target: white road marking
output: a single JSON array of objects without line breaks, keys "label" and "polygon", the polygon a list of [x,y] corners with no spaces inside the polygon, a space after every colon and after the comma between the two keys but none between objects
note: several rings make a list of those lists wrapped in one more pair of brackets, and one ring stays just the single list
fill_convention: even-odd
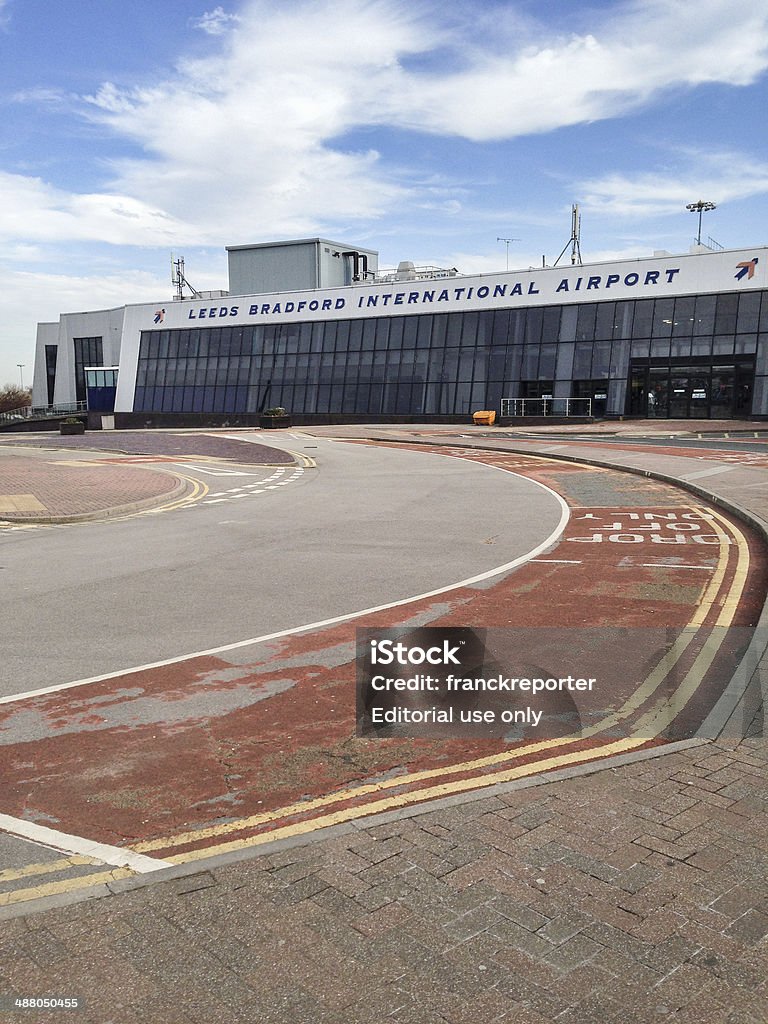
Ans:
[{"label": "white road marking", "polygon": [[695,472],[681,475],[681,479],[686,480],[694,480],[708,477],[724,473],[731,471],[737,467],[730,465],[717,467],[701,470]]},{"label": "white road marking", "polygon": [[564,564],[584,564],[579,560],[551,559],[532,559],[532,561],[539,563]]},{"label": "white road marking", "polygon": [[[180,663],[202,657],[211,656],[326,627],[435,597],[494,578],[536,559],[538,555],[548,551],[561,537],[570,519],[570,510],[564,499],[550,487],[538,481],[524,478],[528,482],[549,493],[560,508],[560,520],[548,537],[527,553],[487,571],[427,592],[380,605],[289,628],[272,633],[142,665],[11,695],[0,698],[0,705],[28,699]],[[479,465],[515,476],[519,475],[500,467],[484,464]],[[440,453],[441,457],[454,458]]]},{"label": "white road marking", "polygon": [[[180,507],[193,508],[200,504],[215,504],[253,495],[263,494],[267,490],[287,485],[301,478],[304,473],[304,468],[296,468],[291,476],[282,480],[278,478],[287,471],[283,469],[278,469],[266,478],[218,492],[209,492],[209,497],[198,502],[194,502]],[[157,510],[149,510],[141,514],[154,514]],[[257,475],[255,474],[236,474],[240,475]],[[270,485],[270,481],[275,481]]]},{"label": "white road marking", "polygon": [[171,866],[170,862],[136,853],[131,850],[104,844],[89,840],[4,814],[0,814],[0,829],[10,834],[42,844],[65,853],[90,857],[114,866],[130,868],[140,873],[147,873]]},{"label": "white road marking", "polygon": [[173,464],[180,468],[191,468],[196,470],[196,471],[215,476],[242,476],[255,475],[244,471],[234,470],[224,470],[220,469],[214,470],[186,463]]}]

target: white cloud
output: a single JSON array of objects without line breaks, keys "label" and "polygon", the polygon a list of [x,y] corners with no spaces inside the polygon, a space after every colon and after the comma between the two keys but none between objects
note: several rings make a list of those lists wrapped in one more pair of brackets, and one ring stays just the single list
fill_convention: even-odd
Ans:
[{"label": "white cloud", "polygon": [[[436,199],[427,184],[409,176],[408,167],[391,168],[374,148],[348,142],[350,133],[383,127],[467,138],[476,141],[507,139],[624,114],[670,91],[716,81],[739,87],[754,81],[768,65],[768,13],[761,4],[735,6],[728,0],[669,3],[664,0],[644,0],[606,6],[607,16],[583,10],[579,19],[592,29],[569,36],[527,19],[523,24],[510,5],[501,3],[483,12],[477,29],[468,13],[444,12],[434,0],[316,0],[278,4],[248,0],[234,16],[217,7],[197,20],[200,28],[216,37],[210,57],[181,60],[173,72],[132,90],[108,82],[86,100],[90,118],[142,151],[140,157],[112,162],[112,179],[101,193],[77,196],[34,178],[6,175],[10,199],[0,213],[0,236],[8,238],[95,238],[119,244],[214,244],[323,232],[342,233],[396,211],[401,217]],[[460,217],[471,205],[458,190],[440,197],[439,213]],[[606,179],[588,190],[592,201],[606,205],[625,183]]]},{"label": "white cloud", "polygon": [[43,87],[38,87],[30,89],[21,90],[13,94],[11,98],[14,102],[23,103],[30,103],[39,106],[58,106],[64,103],[70,103],[77,98],[71,94],[67,94],[63,90]]},{"label": "white cloud", "polygon": [[171,212],[194,210],[202,241],[216,233],[244,237],[317,230],[317,225],[375,217],[410,196],[385,170],[376,152],[344,151],[339,141],[346,132],[370,125],[402,127],[481,140],[512,137],[620,114],[670,87],[716,80],[740,85],[752,80],[767,64],[768,14],[736,12],[721,0],[701,0],[692,19],[689,4],[669,5],[653,0],[618,9],[599,34],[562,38],[544,35],[533,44],[529,27],[523,48],[503,55],[497,38],[470,41],[471,66],[445,72],[409,70],[408,58],[428,55],[448,43],[458,55],[466,39],[454,37],[402,2],[330,2],[281,6],[250,3],[221,53],[207,59],[182,63],[175,78],[129,93],[107,84],[92,100],[96,116],[145,147],[147,159],[117,164],[115,189]]},{"label": "white cloud", "polygon": [[204,13],[201,17],[192,21],[193,27],[199,28],[208,34],[216,36],[222,35],[236,23],[240,20],[237,15],[225,12],[221,6],[218,6],[212,11]]},{"label": "white cloud", "polygon": [[524,46],[515,46],[504,32],[481,49],[473,47],[470,66],[449,73],[426,76],[397,75],[381,111],[383,119],[419,130],[459,135],[477,141],[503,139],[621,115],[653,100],[670,88],[690,87],[712,82],[741,86],[751,83],[768,67],[768,15],[764,8],[741,9],[720,0],[701,0],[696,5],[686,2],[669,4],[661,0],[640,0],[630,5],[614,5],[613,14],[591,33],[558,36],[542,30],[538,41],[532,41],[528,32]]},{"label": "white cloud", "polygon": [[575,187],[586,209],[613,215],[643,217],[680,212],[689,203],[702,199],[718,203],[741,200],[768,193],[768,164],[761,164],[741,153],[729,152],[714,153],[683,151],[677,166],[656,172],[645,172],[634,175],[612,174],[578,183]]},{"label": "white cloud", "polygon": [[0,240],[49,243],[59,241],[106,241],[119,245],[139,245],[168,246],[179,241],[191,241],[197,230],[140,200],[127,195],[103,193],[75,194],[52,187],[38,178],[0,172],[0,188],[5,199],[0,206]]}]

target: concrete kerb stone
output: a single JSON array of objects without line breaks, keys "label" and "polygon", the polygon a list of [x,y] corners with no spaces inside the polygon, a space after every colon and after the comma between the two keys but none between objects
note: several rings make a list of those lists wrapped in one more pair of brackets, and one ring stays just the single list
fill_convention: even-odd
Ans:
[{"label": "concrete kerb stone", "polygon": [[20,917],[26,917],[32,914],[36,914],[113,895],[105,883],[101,883],[54,896],[41,897],[37,899],[0,907],[0,921],[5,921]]},{"label": "concrete kerb stone", "polygon": [[169,469],[153,466],[151,472],[158,472],[175,478],[177,482],[171,490],[159,495],[98,510],[70,515],[50,516],[15,516],[11,513],[3,513],[0,523],[18,525],[64,525],[113,518],[157,507],[181,498],[194,489],[192,483]]},{"label": "concrete kerb stone", "polygon": [[[705,735],[715,732],[713,738],[719,738],[740,713],[748,710],[749,684],[755,676],[760,687],[763,706],[768,702],[768,679],[760,679],[757,668],[768,652],[768,600],[764,605],[751,641],[728,686],[700,728],[700,732]],[[733,500],[716,494],[699,485],[660,471],[623,465],[609,459],[563,454],[535,453],[536,458],[592,466],[628,473],[663,482],[687,491],[729,512],[756,530],[768,545],[768,522],[760,516]],[[507,443],[503,448],[476,443],[450,441],[450,447],[531,455],[531,448]],[[393,444],[403,444],[402,440],[371,436],[370,440]],[[415,439],[407,442],[431,447],[441,442]],[[751,664],[756,667],[755,672],[748,675],[745,671]]]},{"label": "concrete kerb stone", "polygon": [[224,867],[333,839],[356,832],[364,833],[379,826],[410,819],[497,796],[617,769],[624,766],[661,757],[667,754],[707,745],[709,741],[693,738],[668,744],[543,773],[529,778],[488,785],[475,790],[399,809],[366,816],[356,820],[320,828],[304,834],[270,841],[221,854],[216,854],[191,862],[160,868],[156,871],[117,880],[54,896],[49,896],[0,907],[0,921],[37,914],[97,898],[115,896],[183,878],[214,872]]}]

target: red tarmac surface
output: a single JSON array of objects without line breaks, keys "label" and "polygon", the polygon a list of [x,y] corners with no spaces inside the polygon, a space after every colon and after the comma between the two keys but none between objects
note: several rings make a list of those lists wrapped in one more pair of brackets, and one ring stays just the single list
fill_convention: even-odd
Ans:
[{"label": "red tarmac surface", "polygon": [[[243,666],[210,655],[0,707],[0,768],[4,781],[3,812],[21,818],[44,821],[61,830],[168,859],[184,860],[250,843],[258,836],[282,835],[511,778],[604,756],[631,732],[630,728],[670,696],[732,603],[727,625],[754,626],[765,599],[763,547],[748,530],[727,524],[690,495],[667,485],[612,472],[503,453],[457,451],[453,454],[528,475],[562,494],[572,509],[571,522],[557,547],[496,581],[254,648],[254,662]],[[629,701],[619,730],[588,729],[580,740],[526,734],[517,743],[478,739],[363,738],[355,736],[355,627],[401,625],[406,618],[436,626],[462,625],[485,630],[554,627],[559,629],[626,628],[619,654],[614,636],[596,660],[606,674],[613,668],[612,703],[598,708],[604,718]],[[712,707],[734,665],[723,647],[724,669],[704,673],[702,684],[678,702],[679,717],[672,733],[652,723],[626,747],[632,750],[689,734]],[[651,673],[660,656],[659,640],[692,622],[701,630],[693,646],[679,657],[678,675],[631,704],[643,676],[616,674],[616,666],[640,664]],[[31,730],[36,738],[18,741]]]},{"label": "red tarmac surface", "polygon": [[[8,859],[0,888],[0,996],[76,995],[86,1002],[75,1015],[86,1024],[254,1024],[379,1024],[383,1019],[414,1024],[763,1024],[768,1003],[768,760],[760,709],[747,701],[733,717],[737,728],[714,743],[675,744],[578,765],[587,754],[575,744],[549,750],[564,769],[528,779],[530,756],[489,741],[360,740],[352,735],[352,623],[255,647],[252,665],[208,657],[6,707],[0,742],[17,812],[62,814],[62,826],[180,860],[228,849],[233,855],[141,875],[86,856],[64,856],[29,843],[34,864]],[[735,518],[684,511],[700,498],[635,476],[465,448],[464,458],[492,458],[533,475],[565,494],[574,514],[561,544],[502,580],[452,593],[419,608],[419,621],[502,623],[616,621],[620,623],[699,623],[659,694],[675,698],[682,730],[702,719],[723,682],[701,663],[709,650],[727,677],[729,653],[712,622],[752,623],[763,603],[764,545]],[[704,477],[705,488],[747,510],[758,524],[768,525],[765,469],[649,448],[627,452],[616,449],[604,455],[638,470]],[[609,651],[619,685],[639,652],[623,635]],[[574,439],[557,447],[566,457],[601,458],[600,448]],[[11,715],[29,712],[27,749],[16,742]],[[387,426],[375,432],[399,442],[425,435]],[[466,445],[456,428],[436,428],[431,439]],[[468,793],[486,773],[511,784]],[[316,432],[365,438],[367,431],[349,427]],[[249,850],[247,846],[278,835],[289,841]],[[392,813],[352,820],[373,808]],[[594,734],[588,742],[611,744],[611,737]],[[384,625],[396,616],[385,613],[370,619]],[[409,806],[430,796],[452,798]],[[209,822],[207,833],[184,829]]]}]

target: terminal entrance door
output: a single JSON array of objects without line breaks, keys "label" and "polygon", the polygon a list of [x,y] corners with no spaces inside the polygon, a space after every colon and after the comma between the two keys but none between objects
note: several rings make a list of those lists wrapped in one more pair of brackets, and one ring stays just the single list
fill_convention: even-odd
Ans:
[{"label": "terminal entrance door", "polygon": [[87,408],[91,411],[110,413],[114,411],[118,373],[118,367],[86,367],[85,371]]},{"label": "terminal entrance door", "polygon": [[667,365],[649,365],[649,361],[632,363],[630,373],[630,384],[628,398],[628,414],[653,418],[711,418],[716,419],[747,418],[751,413],[752,389],[754,370],[754,363],[719,363]]}]

